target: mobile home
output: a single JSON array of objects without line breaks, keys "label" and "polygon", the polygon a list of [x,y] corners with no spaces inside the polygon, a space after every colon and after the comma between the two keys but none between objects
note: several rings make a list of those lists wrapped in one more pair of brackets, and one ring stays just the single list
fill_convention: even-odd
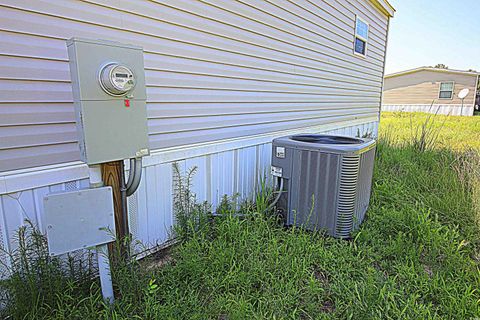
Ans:
[{"label": "mobile home", "polygon": [[[436,68],[428,67],[423,67],[385,75],[382,111],[391,111],[426,112],[443,114],[473,116],[477,85],[479,73],[478,72]],[[463,99],[458,96],[459,92],[464,89],[468,89],[468,93]]]},{"label": "mobile home", "polygon": [[53,1],[1,0],[0,5],[0,62],[2,73],[0,77],[0,246],[8,250],[14,247],[14,232],[28,219],[45,231],[45,225],[41,200],[46,193],[62,190],[74,190],[88,186],[88,168],[80,160],[75,121],[66,40],[72,37],[110,40],[142,47],[144,51],[150,155],[143,161],[143,178],[138,191],[128,201],[130,232],[139,240],[151,246],[165,242],[174,220],[172,210],[172,163],[176,162],[181,168],[198,167],[193,186],[198,199],[217,204],[222,195],[236,193],[245,198],[252,195],[262,174],[269,168],[272,138],[298,132],[326,132],[349,135],[377,135],[389,21],[395,12],[386,0],[210,1],[173,0],[147,1]]}]

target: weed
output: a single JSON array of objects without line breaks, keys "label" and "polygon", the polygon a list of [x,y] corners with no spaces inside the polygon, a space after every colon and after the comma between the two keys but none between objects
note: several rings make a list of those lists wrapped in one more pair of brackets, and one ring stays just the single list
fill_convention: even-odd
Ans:
[{"label": "weed", "polygon": [[[103,304],[96,280],[62,282],[57,279],[71,279],[59,262],[46,256],[48,268],[25,267],[25,257],[14,260],[15,270],[29,270],[18,274],[24,275],[2,283],[13,298],[6,310],[15,319],[302,319],[468,319],[480,316],[480,275],[478,271],[480,260],[480,229],[478,225],[478,182],[479,156],[476,150],[468,150],[457,141],[463,134],[459,128],[471,132],[472,119],[448,117],[443,128],[455,127],[457,131],[441,130],[434,142],[424,133],[423,150],[412,143],[408,127],[409,118],[402,115],[382,124],[382,132],[390,130],[398,135],[379,141],[375,168],[373,192],[366,220],[350,241],[325,237],[319,232],[307,232],[299,228],[284,229],[272,215],[262,213],[273,197],[267,184],[260,183],[254,202],[243,202],[237,197],[224,197],[217,209],[214,222],[203,223],[208,210],[198,204],[191,190],[191,171],[187,172],[187,178],[176,177],[176,201],[177,223],[183,223],[183,228],[176,232],[183,239],[158,263],[135,259],[114,262],[112,273],[115,282],[116,302],[111,306]],[[41,290],[51,290],[46,296],[30,293],[31,286],[19,282],[31,277]],[[416,115],[411,123],[424,123],[426,115]],[[407,127],[402,130],[397,129],[399,121]],[[451,142],[452,148],[461,152],[442,147]],[[436,128],[442,123],[428,120]],[[38,277],[36,270],[47,270]],[[28,241],[43,243],[41,239]],[[54,286],[46,288],[50,280]]]},{"label": "weed", "polygon": [[460,186],[464,189],[464,193],[471,196],[471,202],[474,212],[476,212],[476,224],[480,227],[480,154],[477,150],[469,149],[455,154],[455,158],[451,165],[452,169],[456,172]]},{"label": "weed", "polygon": [[268,211],[270,202],[273,201],[273,196],[274,194],[272,189],[270,185],[268,184],[267,179],[265,173],[264,175],[260,177],[256,192],[255,193],[255,200],[256,210],[261,213],[266,212]]},{"label": "weed", "polygon": [[4,304],[5,308],[1,311],[14,318],[42,318],[41,314],[47,310],[54,310],[58,304],[75,304],[75,297],[97,292],[98,287],[92,285],[92,280],[96,273],[93,256],[90,251],[80,251],[76,253],[58,257],[53,257],[49,255],[45,236],[29,221],[25,221],[25,225],[18,229],[14,243],[15,249],[9,253],[10,263],[6,265],[7,272],[0,284],[0,290],[6,293]]},{"label": "weed", "polygon": [[440,126],[435,126],[436,119],[439,109],[434,113],[430,112],[433,106],[433,101],[428,113],[425,119],[421,124],[414,127],[413,123],[414,113],[410,114],[410,128],[412,136],[412,146],[416,151],[423,152],[427,150],[431,150],[436,144],[439,135],[444,126],[445,122],[448,118],[448,116],[444,118]]},{"label": "weed", "polygon": [[206,202],[200,204],[197,202],[195,193],[191,191],[192,180],[197,171],[197,167],[189,168],[185,174],[182,173],[177,163],[173,163],[174,183],[174,197],[173,206],[175,218],[176,218],[174,230],[175,237],[182,241],[189,239],[194,233],[199,231],[204,228],[208,228],[208,224],[210,212],[210,205]]}]

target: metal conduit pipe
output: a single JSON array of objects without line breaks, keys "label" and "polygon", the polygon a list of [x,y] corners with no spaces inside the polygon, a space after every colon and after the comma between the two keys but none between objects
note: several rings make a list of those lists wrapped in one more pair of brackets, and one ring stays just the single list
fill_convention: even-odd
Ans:
[{"label": "metal conduit pipe", "polygon": [[135,158],[131,158],[130,161],[130,167],[128,179],[126,186],[126,189],[129,189],[131,186],[133,182],[133,178],[135,174]]},{"label": "metal conduit pipe", "polygon": [[[136,158],[134,159],[133,160],[133,164],[134,168],[132,180],[132,181],[129,187],[128,185],[126,191],[126,196],[128,197],[134,194],[138,187],[140,183],[142,174],[142,158]],[[129,179],[130,181],[130,177],[129,175]]]},{"label": "metal conduit pipe", "polygon": [[[123,224],[122,222],[123,228],[123,233],[125,236],[129,234],[128,225],[127,201],[126,191],[125,176],[124,166],[122,164],[121,169],[120,181],[121,203],[121,209]],[[127,247],[127,249],[126,254],[129,255],[129,251]]]}]

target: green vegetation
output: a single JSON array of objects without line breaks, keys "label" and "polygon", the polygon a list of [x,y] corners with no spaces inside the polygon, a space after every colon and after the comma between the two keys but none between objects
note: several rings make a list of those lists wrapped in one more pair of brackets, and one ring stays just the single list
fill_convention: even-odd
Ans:
[{"label": "green vegetation", "polygon": [[473,148],[480,149],[480,117],[476,116],[472,117],[465,117],[437,115],[422,113],[394,112],[383,112],[381,118],[380,127],[380,131],[385,135],[397,142],[411,142],[416,130],[420,127],[427,121],[431,123],[429,127],[433,131],[437,132],[438,136],[436,143],[436,148],[446,148],[458,151]]},{"label": "green vegetation", "polygon": [[[367,219],[350,241],[332,239],[296,228],[285,229],[273,218],[263,212],[272,197],[265,184],[254,203],[237,205],[234,200],[225,198],[220,208],[221,216],[212,220],[206,218],[207,206],[195,204],[195,198],[185,190],[190,186],[188,177],[177,180],[177,191],[183,189],[183,196],[176,196],[175,207],[183,221],[176,233],[183,241],[162,255],[142,261],[116,262],[113,274],[118,298],[113,306],[107,306],[102,301],[97,282],[85,280],[85,272],[74,271],[82,268],[74,264],[71,272],[58,272],[58,264],[40,269],[35,267],[39,260],[25,259],[35,251],[25,248],[16,261],[16,276],[2,284],[13,298],[5,311],[17,319],[295,319],[468,319],[480,316],[480,275],[479,271],[480,251],[479,212],[480,155],[462,143],[478,143],[477,138],[470,135],[479,122],[470,118],[448,118],[443,126],[449,130],[441,132],[432,144],[422,143],[421,139],[430,140],[435,130],[422,135],[410,135],[410,115],[390,115],[382,117],[382,138],[377,150],[373,195]],[[414,126],[421,126],[427,115],[412,115]],[[34,286],[45,280],[56,285]],[[455,151],[444,148],[448,142]],[[440,126],[435,119],[429,126]],[[25,279],[30,281],[28,286],[21,283]],[[40,258],[40,266],[46,262]],[[429,147],[418,148],[422,144]]]}]

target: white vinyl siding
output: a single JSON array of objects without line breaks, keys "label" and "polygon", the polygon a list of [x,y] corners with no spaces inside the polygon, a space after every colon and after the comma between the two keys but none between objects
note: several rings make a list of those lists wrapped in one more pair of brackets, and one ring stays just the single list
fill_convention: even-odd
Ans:
[{"label": "white vinyl siding", "polygon": [[[0,0],[0,9],[0,171],[4,171],[78,160],[79,155],[76,137],[68,62],[65,40],[73,36],[86,38],[105,39],[142,46],[144,50],[150,142],[153,149],[197,143],[358,119],[368,122],[377,117],[379,110],[387,25],[387,18],[374,9],[367,0],[299,1],[208,1],[175,0],[153,1],[50,1]],[[360,61],[351,55],[356,15],[360,12],[369,25],[368,56]]]},{"label": "white vinyl siding", "polygon": [[[477,74],[440,72],[428,70],[422,70],[420,71],[394,76],[385,77],[383,100],[383,105],[431,105],[432,103],[442,105],[461,105],[462,101],[458,96],[458,92],[465,88],[469,89],[469,93],[463,101],[464,105],[471,105],[473,108],[474,100],[474,93],[476,88]],[[453,83],[453,90],[452,98],[448,99],[439,99],[440,89],[441,83]],[[452,89],[450,85],[447,89]]]}]

